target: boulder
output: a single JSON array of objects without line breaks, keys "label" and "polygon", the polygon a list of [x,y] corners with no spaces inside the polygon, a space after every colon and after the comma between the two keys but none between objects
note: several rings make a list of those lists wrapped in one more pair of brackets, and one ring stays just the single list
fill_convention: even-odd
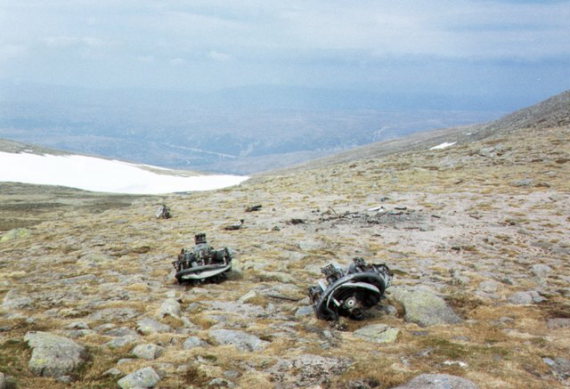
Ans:
[{"label": "boulder", "polygon": [[29,297],[22,295],[15,289],[11,289],[4,297],[2,304],[2,308],[8,311],[16,309],[25,309],[31,307],[33,300]]},{"label": "boulder", "polygon": [[312,306],[302,306],[298,308],[295,313],[295,317],[302,317],[307,316],[314,315],[314,310]]},{"label": "boulder", "polygon": [[165,324],[163,324],[153,319],[149,318],[143,318],[137,322],[137,331],[144,335],[152,334],[156,333],[171,332],[171,327]]},{"label": "boulder", "polygon": [[528,305],[534,303],[539,303],[546,300],[545,298],[540,295],[537,291],[522,291],[514,293],[510,296],[508,300],[511,304],[518,305]]},{"label": "boulder", "polygon": [[120,379],[117,383],[122,389],[131,389],[152,388],[156,386],[160,380],[160,377],[156,371],[151,367],[147,367],[138,370]]},{"label": "boulder", "polygon": [[462,320],[446,303],[442,298],[436,295],[430,290],[426,288],[406,289],[399,287],[395,287],[390,290],[392,298],[401,304],[405,310],[405,320],[409,322],[413,322],[425,327],[428,326],[442,324],[453,324],[460,323]]},{"label": "boulder", "polygon": [[265,348],[269,342],[261,340],[256,336],[242,331],[234,330],[219,329],[215,330],[211,330],[209,333],[212,338],[214,338],[217,343],[223,345],[234,345],[239,351],[256,351]]},{"label": "boulder", "polygon": [[87,360],[87,353],[84,347],[67,338],[49,333],[45,332],[29,332],[25,335],[24,339],[32,349],[32,355],[28,365],[33,374],[40,376],[60,377],[66,375],[82,365]]},{"label": "boulder", "polygon": [[90,320],[96,321],[113,322],[111,323],[123,322],[127,321],[139,315],[139,313],[137,310],[130,308],[106,308],[92,313],[89,317]]},{"label": "boulder", "polygon": [[471,381],[461,377],[444,374],[423,374],[414,378],[406,384],[399,386],[393,389],[478,389],[478,386]]},{"label": "boulder", "polygon": [[10,240],[14,240],[28,237],[30,234],[30,230],[29,230],[25,228],[18,228],[7,231],[3,236],[0,237],[0,242],[5,242]]},{"label": "boulder", "polygon": [[546,278],[552,272],[552,268],[550,266],[542,264],[536,264],[531,267],[531,271],[536,277],[541,278]]},{"label": "boulder", "polygon": [[139,358],[143,359],[152,360],[158,358],[163,353],[164,349],[163,347],[153,344],[142,344],[137,346],[132,350],[132,354]]},{"label": "boulder", "polygon": [[373,324],[361,328],[355,331],[354,335],[362,339],[373,342],[378,343],[390,343],[395,342],[397,338],[399,333],[399,329],[390,327],[385,324]]},{"label": "boulder", "polygon": [[166,316],[171,316],[175,318],[179,318],[181,313],[181,309],[180,304],[177,300],[173,298],[169,298],[164,301],[159,309],[158,315],[162,318]]},{"label": "boulder", "polygon": [[183,345],[183,349],[187,350],[196,347],[202,347],[207,346],[207,343],[203,341],[203,340],[196,336],[191,336],[184,341]]}]

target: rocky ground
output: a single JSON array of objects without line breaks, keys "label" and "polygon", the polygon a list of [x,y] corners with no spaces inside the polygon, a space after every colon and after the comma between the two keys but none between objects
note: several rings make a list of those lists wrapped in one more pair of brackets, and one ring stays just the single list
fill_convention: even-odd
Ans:
[{"label": "rocky ground", "polygon": [[[19,387],[81,388],[138,387],[182,388],[197,387],[290,388],[296,387],[389,388],[411,382],[405,387],[558,388],[570,386],[570,242],[570,127],[521,130],[439,150],[419,150],[313,169],[255,178],[237,187],[213,192],[129,199],[126,205],[96,212],[83,205],[43,215],[44,222],[6,231],[0,237],[0,385]],[[315,318],[305,292],[321,277],[320,268],[331,262],[347,265],[356,255],[375,263],[386,263],[396,275],[383,303],[367,312],[365,321],[342,320],[335,325]],[[190,287],[176,284],[171,264],[182,247],[193,247],[193,234],[204,231],[215,248],[229,246],[235,254],[234,269],[227,282]],[[155,219],[155,209],[166,201],[175,217],[167,220]],[[245,212],[246,206],[261,204],[259,212]],[[242,220],[240,230],[224,229]]]}]

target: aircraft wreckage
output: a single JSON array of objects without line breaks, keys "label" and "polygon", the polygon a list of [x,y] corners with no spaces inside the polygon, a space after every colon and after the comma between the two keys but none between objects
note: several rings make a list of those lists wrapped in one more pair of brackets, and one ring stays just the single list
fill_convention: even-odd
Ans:
[{"label": "aircraft wreckage", "polygon": [[317,286],[309,287],[309,295],[316,315],[319,319],[330,320],[338,320],[339,316],[343,316],[358,320],[364,318],[364,310],[368,309],[377,304],[383,296],[386,289],[391,284],[392,274],[386,264],[367,264],[363,258],[358,257],[353,259],[353,263],[344,269],[335,264],[330,264],[320,269],[325,276],[325,280],[320,280]]},{"label": "aircraft wreckage", "polygon": [[172,263],[176,271],[175,277],[179,283],[185,283],[220,282],[226,279],[227,274],[231,269],[231,265],[232,258],[229,248],[224,248],[219,250],[215,250],[206,242],[206,233],[195,234],[195,246],[192,250],[182,249],[177,260]]}]

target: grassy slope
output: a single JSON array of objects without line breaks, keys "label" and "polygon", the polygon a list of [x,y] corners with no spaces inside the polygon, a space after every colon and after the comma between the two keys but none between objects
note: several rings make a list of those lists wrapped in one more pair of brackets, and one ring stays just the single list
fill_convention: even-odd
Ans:
[{"label": "grassy slope", "polygon": [[[7,373],[16,377],[22,387],[58,387],[51,379],[31,377],[25,366],[29,351],[19,342],[26,330],[39,329],[62,333],[67,324],[81,319],[94,328],[103,323],[91,320],[89,314],[106,307],[132,307],[142,316],[151,316],[170,293],[180,299],[186,316],[197,326],[191,333],[211,342],[208,347],[184,351],[181,344],[187,336],[176,332],[143,336],[139,343],[155,342],[167,347],[164,355],[154,362],[134,360],[119,366],[126,373],[148,364],[160,368],[165,374],[160,387],[200,386],[230,369],[242,373],[234,382],[243,387],[262,387],[275,377],[269,372],[279,359],[305,354],[351,358],[355,363],[343,374],[331,377],[333,387],[356,378],[367,378],[388,388],[422,372],[445,372],[468,377],[483,387],[561,387],[541,358],[569,355],[569,329],[547,330],[546,319],[554,317],[570,317],[568,294],[568,222],[570,189],[568,127],[523,131],[439,151],[415,151],[279,176],[265,177],[235,188],[209,193],[171,196],[168,201],[176,218],[162,222],[152,217],[159,199],[140,198],[127,207],[95,213],[77,207],[61,214],[59,218],[30,228],[30,236],[1,243],[2,272],[0,280],[0,297],[13,288],[33,298],[32,307],[22,310],[24,317],[0,318],[1,342],[7,342],[0,352]],[[235,302],[252,289],[285,287],[289,297],[304,298],[306,288],[317,280],[319,268],[332,260],[345,264],[355,255],[384,262],[399,270],[395,285],[430,285],[443,295],[467,321],[459,325],[421,328],[398,317],[384,316],[376,310],[366,322],[348,322],[348,331],[330,330],[328,324],[310,317],[294,318],[297,303],[260,294],[249,303],[274,311],[266,317],[244,317],[213,309],[206,301]],[[193,232],[206,231],[214,246],[228,245],[237,251],[236,267],[240,275],[222,284],[190,289],[174,284],[169,264],[181,247],[191,246]],[[94,361],[83,370],[75,387],[105,387],[111,382],[100,374],[129,353],[130,347],[113,351],[101,345],[111,338],[97,331],[77,340],[90,347]],[[326,221],[332,216],[377,206],[385,195],[384,207],[406,206],[422,216],[415,225],[392,223],[373,225]],[[272,342],[266,350],[257,353],[239,352],[230,346],[215,346],[207,330],[220,322],[219,315],[226,316],[220,327],[244,329]],[[376,322],[399,328],[402,332],[396,344],[381,346],[353,338],[351,330]],[[521,290],[539,290],[549,298],[545,303],[522,306],[508,305],[507,296]],[[546,282],[534,278],[528,269],[535,263],[548,264],[553,270]],[[494,298],[477,295],[480,281],[496,280],[500,285]],[[244,217],[246,229],[224,232],[223,226]],[[64,280],[83,275],[97,276],[79,285]],[[263,204],[262,212],[244,214],[244,205]],[[451,273],[453,269],[469,279],[461,286]],[[513,181],[531,179],[531,186],[512,186]],[[487,148],[495,148],[500,155],[490,157],[482,155]],[[286,224],[292,218],[306,219],[305,225]],[[116,325],[136,328],[136,318]],[[444,361],[463,361],[469,366],[445,365]],[[184,375],[176,371],[182,365],[189,370]],[[183,325],[175,320],[170,322],[175,328]]]},{"label": "grassy slope", "polygon": [[[162,221],[153,217],[159,198],[136,198],[130,206],[94,213],[78,206],[30,229],[30,236],[0,243],[0,299],[12,288],[34,299],[31,307],[20,312],[23,316],[0,315],[1,370],[15,377],[21,387],[58,387],[56,381],[31,376],[25,367],[29,352],[20,341],[27,330],[38,329],[65,334],[65,326],[80,319],[94,329],[101,323],[88,315],[107,307],[131,307],[144,316],[153,316],[165,298],[174,294],[182,303],[184,313],[196,326],[190,333],[210,342],[208,346],[184,351],[181,344],[188,335],[177,332],[142,336],[139,343],[161,343],[167,350],[157,361],[132,360],[118,366],[126,373],[147,365],[164,371],[161,387],[199,387],[228,370],[239,371],[240,377],[230,379],[242,387],[267,387],[279,376],[270,374],[281,358],[292,359],[301,354],[351,358],[354,363],[345,373],[331,376],[331,386],[340,387],[351,380],[367,378],[389,388],[423,372],[442,372],[465,376],[483,387],[563,387],[542,359],[570,355],[570,328],[550,330],[545,325],[549,318],[570,317],[568,243],[570,204],[570,127],[521,129],[439,151],[417,150],[274,176],[260,177],[242,186],[215,192],[171,196],[167,200],[176,218]],[[271,313],[256,318],[215,310],[207,301],[236,303],[240,297],[257,288],[280,288],[288,298],[303,298],[307,287],[319,278],[319,268],[330,261],[346,263],[355,255],[386,263],[398,271],[394,285],[429,285],[442,295],[465,320],[462,324],[424,328],[373,309],[365,322],[346,322],[348,331],[335,330],[313,317],[293,317],[299,303],[264,295],[262,290],[249,302]],[[206,231],[214,247],[227,246],[236,249],[236,276],[222,284],[189,289],[173,283],[170,264],[181,247],[191,246],[193,232]],[[113,382],[100,373],[116,365],[118,359],[128,356],[131,346],[113,351],[102,345],[111,338],[98,330],[76,340],[90,348],[93,359],[72,387],[108,387]],[[216,346],[207,331],[215,325],[245,330],[271,342],[265,350],[255,353],[239,352],[230,346]],[[415,215],[412,221],[393,220],[374,225],[338,217],[346,212],[362,212],[381,203],[388,209],[404,206]],[[382,346],[355,339],[351,331],[372,323],[385,323],[402,330],[397,343]],[[539,304],[516,306],[506,300],[513,292],[538,289],[548,300]],[[534,276],[529,267],[538,263],[549,265],[553,271],[543,280]],[[225,232],[223,226],[245,218],[245,229]],[[481,293],[480,282],[497,281],[496,293]],[[261,212],[244,213],[245,205],[263,204]],[[136,318],[115,325],[136,329]],[[84,282],[74,282],[72,277],[96,275]],[[164,319],[175,328],[183,328],[182,322]],[[287,224],[293,218],[305,219],[305,224]],[[444,361],[467,362],[465,368]],[[527,186],[512,185],[528,178]],[[293,377],[298,372],[294,368],[286,373]]]}]

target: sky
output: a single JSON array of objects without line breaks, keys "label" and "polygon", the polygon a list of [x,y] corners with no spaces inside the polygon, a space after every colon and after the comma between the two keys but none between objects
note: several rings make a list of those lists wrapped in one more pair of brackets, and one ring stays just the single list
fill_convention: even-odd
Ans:
[{"label": "sky", "polygon": [[45,185],[55,185],[71,187],[91,191],[133,194],[160,194],[176,192],[213,190],[235,185],[245,181],[249,177],[226,175],[207,175],[181,176],[167,169],[160,168],[160,172],[145,169],[138,165],[119,161],[79,155],[54,155],[48,154],[42,155],[27,153],[14,153],[0,152],[0,182],[18,182]]},{"label": "sky", "polygon": [[536,101],[570,88],[570,1],[526,0],[434,0],[430,1],[342,0],[237,0],[0,0],[0,80],[15,83],[32,83],[100,88],[137,88],[206,91],[262,85],[335,89],[370,90],[400,94],[470,95],[485,98],[500,96],[506,99],[527,95]]}]

